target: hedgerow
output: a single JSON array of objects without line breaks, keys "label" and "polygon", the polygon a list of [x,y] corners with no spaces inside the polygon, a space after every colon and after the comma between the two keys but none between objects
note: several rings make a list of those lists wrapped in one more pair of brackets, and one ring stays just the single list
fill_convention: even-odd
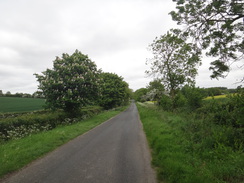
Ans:
[{"label": "hedgerow", "polygon": [[243,182],[244,178],[243,160],[243,141],[244,137],[243,128],[237,128],[230,126],[217,124],[210,120],[210,118],[204,117],[196,113],[176,112],[174,111],[168,112],[152,105],[145,105],[138,105],[141,120],[151,148],[152,150],[152,163],[156,168],[159,181],[171,183],[193,183],[197,182],[206,183],[210,182],[229,183],[236,183]]},{"label": "hedgerow", "polygon": [[82,109],[80,112],[79,116],[73,117],[62,111],[48,111],[36,113],[22,113],[18,115],[8,115],[3,118],[0,119],[0,142],[6,141],[11,139],[15,139],[22,138],[31,134],[37,133],[41,131],[45,131],[53,129],[60,125],[69,125],[92,116],[92,115],[97,114],[102,111],[102,108],[98,106],[94,106],[90,107],[87,107]]}]

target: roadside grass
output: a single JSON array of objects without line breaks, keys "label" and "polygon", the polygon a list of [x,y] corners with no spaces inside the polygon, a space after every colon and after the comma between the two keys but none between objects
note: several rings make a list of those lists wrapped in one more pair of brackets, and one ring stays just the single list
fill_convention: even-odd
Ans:
[{"label": "roadside grass", "polygon": [[11,97],[0,97],[0,113],[13,112],[26,112],[31,111],[42,110],[45,103],[45,99],[33,98],[29,98]]},{"label": "roadside grass", "polygon": [[152,105],[137,105],[141,120],[150,146],[152,150],[152,163],[157,172],[159,182],[176,183],[210,183],[208,182],[215,183],[239,183],[244,181],[244,156],[242,147],[235,151],[222,143],[221,141],[225,139],[226,135],[231,129],[212,124],[201,119],[196,119],[189,114],[178,114],[164,111]]},{"label": "roadside grass", "polygon": [[0,178],[7,174],[17,170],[23,167],[32,161],[38,158],[43,156],[47,153],[66,143],[71,140],[80,135],[88,131],[107,120],[123,111],[127,107],[121,107],[114,110],[106,111],[99,114],[83,121],[73,124],[64,126],[60,126],[50,131],[47,131],[25,137],[25,138],[14,140],[8,141],[0,145]]}]

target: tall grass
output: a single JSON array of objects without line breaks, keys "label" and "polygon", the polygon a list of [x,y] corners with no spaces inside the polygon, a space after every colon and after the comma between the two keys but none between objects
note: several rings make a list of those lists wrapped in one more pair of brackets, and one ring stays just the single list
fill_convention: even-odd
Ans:
[{"label": "tall grass", "polygon": [[164,111],[152,105],[138,105],[141,120],[152,151],[153,158],[152,162],[157,171],[159,181],[165,181],[169,183],[216,183],[239,183],[244,181],[244,162],[243,145],[235,149],[223,142],[228,141],[228,138],[232,131],[231,127],[225,127],[217,125],[207,120],[194,118],[194,115],[184,114],[178,114]]}]

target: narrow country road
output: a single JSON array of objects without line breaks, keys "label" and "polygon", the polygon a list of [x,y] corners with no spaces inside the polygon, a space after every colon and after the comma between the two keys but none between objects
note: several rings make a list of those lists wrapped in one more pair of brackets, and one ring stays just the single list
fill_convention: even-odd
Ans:
[{"label": "narrow country road", "polygon": [[108,121],[97,127],[85,134],[80,136],[50,153],[43,158],[33,162],[25,168],[2,181],[5,183],[155,183],[156,181],[155,174],[150,165],[150,155],[146,140],[138,114],[136,106],[133,102],[130,107],[125,111]]}]

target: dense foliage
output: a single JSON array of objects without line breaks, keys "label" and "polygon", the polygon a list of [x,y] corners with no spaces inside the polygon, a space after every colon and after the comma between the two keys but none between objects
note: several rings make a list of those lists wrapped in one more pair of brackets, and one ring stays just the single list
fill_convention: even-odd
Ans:
[{"label": "dense foliage", "polygon": [[109,73],[101,73],[100,76],[100,95],[99,97],[100,105],[106,109],[108,109],[123,105],[123,104],[127,104],[129,101],[130,96],[130,92],[128,86],[128,85],[124,80],[123,82],[123,78],[118,76],[117,74]]},{"label": "dense foliage", "polygon": [[[236,183],[243,182],[244,178],[244,171],[243,167],[244,153],[243,148],[244,140],[244,91],[241,86],[236,89],[229,90],[223,87],[209,88],[204,89],[185,85],[183,88],[178,90],[176,96],[173,98],[166,94],[163,94],[157,106],[149,103],[141,105],[150,107],[144,109],[139,106],[140,115],[153,152],[153,163],[157,168],[158,178],[163,181],[172,182],[227,182]],[[213,97],[213,94],[222,94],[227,93],[218,97]],[[207,95],[212,97],[205,98]]]},{"label": "dense foliage", "polygon": [[60,125],[68,125],[82,120],[90,117],[101,112],[102,111],[102,107],[97,106],[94,106],[90,107],[86,107],[80,110],[79,115],[80,113],[79,117],[74,118],[70,118],[70,116],[65,113],[61,111],[57,111],[53,112],[49,111],[40,111],[29,113],[18,113],[2,114],[0,117],[0,142],[9,140],[22,138],[26,136],[44,131],[52,130],[53,129]]},{"label": "dense foliage", "polygon": [[147,101],[146,97],[144,96],[147,94],[148,90],[147,88],[141,88],[137,90],[133,93],[133,98],[137,101],[143,102]]},{"label": "dense foliage", "polygon": [[[160,181],[166,181],[170,183],[177,182],[181,183],[210,182],[237,183],[244,181],[244,171],[243,167],[244,161],[244,151],[243,147],[244,141],[244,89],[238,86],[236,90],[228,90],[223,87],[209,88],[205,89],[188,86],[187,85],[178,91],[174,100],[168,94],[163,94],[160,101],[157,106],[149,103],[138,105],[141,119],[150,145],[152,149],[153,163],[157,168],[158,177]],[[229,91],[229,93],[223,97],[215,98],[213,97],[203,98],[209,95],[211,96],[214,92],[220,93]]]},{"label": "dense foliage", "polygon": [[[244,135],[243,126],[237,128],[227,124],[218,124],[214,122],[213,118],[207,115],[204,117],[195,113],[183,113],[167,112],[159,108],[152,104],[137,105],[140,113],[140,117],[151,148],[152,148],[153,164],[156,168],[158,176],[159,182],[178,183],[194,183],[198,182],[205,183],[213,182],[230,183],[239,183],[244,181],[244,171],[243,166],[244,160],[243,143]],[[224,115],[226,109],[222,109],[218,108],[219,112]],[[236,112],[241,108],[235,108]],[[211,111],[214,113],[217,115],[217,111]],[[243,109],[239,111],[243,113]],[[243,103],[240,103],[243,107]],[[244,115],[240,113],[238,115]]]},{"label": "dense foliage", "polygon": [[89,105],[94,104],[98,96],[98,91],[99,85],[98,80],[99,72],[95,63],[90,60],[87,56],[76,50],[72,55],[64,54],[63,53],[62,58],[56,57],[53,63],[53,69],[48,69],[40,74],[35,74],[39,83],[39,89],[42,91],[44,96],[45,96],[48,107],[55,109],[57,108],[64,109],[65,111],[73,113],[78,111],[80,107]]},{"label": "dense foliage", "polygon": [[154,56],[150,61],[149,59],[149,64],[151,64],[151,67],[149,71],[147,71],[148,74],[155,76],[160,79],[165,88],[169,93],[169,94],[173,99],[176,94],[178,89],[182,87],[185,84],[193,84],[195,80],[195,77],[197,73],[197,66],[200,61],[200,56],[199,58],[200,51],[194,47],[194,44],[188,43],[186,42],[187,38],[184,34],[182,34],[180,30],[176,29],[172,29],[166,34],[155,39],[153,43],[150,46]]},{"label": "dense foliage", "polygon": [[161,97],[165,91],[164,85],[162,84],[160,79],[156,79],[150,82],[149,83],[147,87],[148,91],[146,95],[146,98],[151,101],[156,101],[158,102],[161,98]]},{"label": "dense foliage", "polygon": [[78,115],[80,108],[91,105],[100,105],[107,109],[119,106],[127,103],[129,99],[131,91],[130,90],[127,83],[122,78],[115,74],[108,73],[104,73],[100,70],[98,70],[96,64],[88,58],[88,56],[83,54],[77,50],[71,55],[65,54],[62,55],[62,58],[57,57],[53,63],[53,69],[48,69],[40,74],[35,74],[39,83],[39,87],[40,91],[38,92],[46,98],[46,103],[48,108],[55,109],[62,109],[70,114],[74,115]]},{"label": "dense foliage", "polygon": [[206,55],[210,56],[217,57],[217,59],[213,61],[210,68],[213,72],[211,76],[213,78],[224,77],[225,72],[229,71],[230,64],[234,61],[241,61],[240,66],[243,66],[243,61],[244,39],[243,35],[244,27],[243,21],[244,15],[243,9],[244,5],[242,0],[205,0],[207,1],[199,0],[174,0],[172,1],[177,2],[176,11],[170,12],[172,19],[178,23],[178,24],[183,25],[184,31],[186,33],[192,38],[193,42],[201,49],[206,49]]}]

